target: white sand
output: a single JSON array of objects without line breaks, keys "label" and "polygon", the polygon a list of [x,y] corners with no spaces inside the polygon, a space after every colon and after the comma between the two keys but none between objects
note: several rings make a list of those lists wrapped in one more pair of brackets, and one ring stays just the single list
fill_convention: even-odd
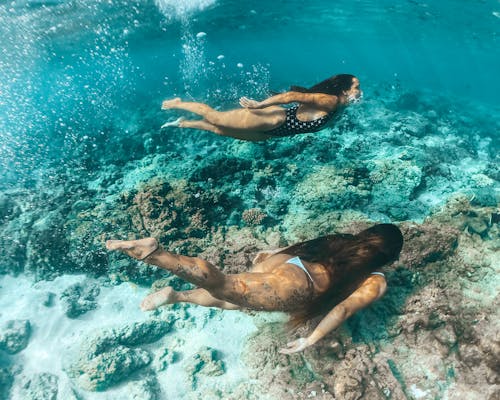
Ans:
[{"label": "white sand", "polygon": [[[101,294],[97,297],[98,307],[75,319],[66,318],[59,298],[62,291],[71,285],[85,280],[84,276],[68,276],[59,277],[53,281],[43,281],[35,284],[29,279],[23,276],[15,278],[10,276],[0,276],[0,325],[11,319],[28,319],[33,327],[28,347],[17,354],[0,358],[23,368],[22,375],[17,377],[11,394],[13,400],[22,399],[19,388],[25,378],[40,372],[48,372],[59,376],[59,397],[74,386],[63,370],[64,360],[75,352],[84,337],[100,330],[112,327],[119,327],[129,323],[147,320],[149,316],[141,311],[138,306],[142,298],[148,293],[147,289],[126,283],[112,287],[101,287]],[[252,317],[237,311],[222,311],[190,305],[185,323],[176,323],[176,328],[157,342],[149,345],[141,346],[149,351],[156,357],[166,348],[177,351],[180,356],[178,361],[157,374],[161,394],[160,398],[176,399],[189,398],[201,398],[205,391],[211,389],[219,389],[226,393],[247,379],[245,368],[239,357],[247,336],[256,330]],[[218,377],[199,376],[196,390],[192,391],[190,378],[184,370],[190,358],[202,346],[208,346],[219,351],[226,368],[226,373]],[[87,399],[125,399],[132,398],[126,382],[104,392],[85,392],[77,387],[77,391]],[[43,302],[48,292],[55,293],[53,307],[44,307]],[[270,315],[270,320],[277,317]]]}]

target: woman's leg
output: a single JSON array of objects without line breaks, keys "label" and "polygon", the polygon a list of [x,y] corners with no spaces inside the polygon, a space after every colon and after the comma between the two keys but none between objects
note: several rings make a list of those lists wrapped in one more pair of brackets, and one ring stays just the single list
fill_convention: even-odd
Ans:
[{"label": "woman's leg", "polygon": [[134,258],[169,271],[194,285],[206,288],[219,287],[225,278],[224,274],[207,261],[201,259],[174,254],[163,250],[159,245],[155,238],[146,238],[144,239],[126,241],[122,240],[110,240],[106,241],[106,248],[109,250],[119,250]]},{"label": "woman's leg", "polygon": [[219,135],[224,136],[231,137],[242,140],[255,141],[267,140],[270,136],[259,132],[255,132],[242,130],[237,130],[219,127],[208,122],[204,120],[181,120],[177,125],[178,127],[183,128],[187,128],[203,130],[212,132]]},{"label": "woman's leg", "polygon": [[141,303],[141,309],[147,311],[155,309],[163,305],[184,302],[195,304],[207,307],[215,307],[227,310],[237,310],[242,308],[234,304],[217,299],[210,294],[207,290],[200,288],[183,291],[175,291],[172,287],[168,286],[147,296]]},{"label": "woman's leg", "polygon": [[162,102],[162,109],[179,109],[192,112],[201,116],[209,123],[218,127],[239,130],[252,130],[260,132],[264,132],[276,128],[284,122],[286,117],[286,110],[278,106],[273,106],[262,109],[251,109],[241,108],[222,112],[218,111],[203,103],[193,102],[184,102],[178,98]]},{"label": "woman's leg", "polygon": [[195,102],[184,102],[178,97],[173,99],[164,101],[163,100],[161,110],[174,109],[180,109],[192,112],[199,115],[204,117],[205,115],[214,112],[218,112],[211,107],[203,103]]},{"label": "woman's leg", "polygon": [[301,269],[292,267],[284,264],[286,255],[277,255],[263,262],[276,265],[272,272],[262,273],[245,273],[225,275],[210,263],[202,259],[173,254],[158,247],[156,240],[152,238],[129,241],[106,241],[106,247],[110,250],[121,250],[130,256],[167,270],[187,281],[207,290],[211,295],[217,299],[243,307],[261,310],[276,311],[293,311],[303,308],[311,298],[313,290],[307,277]]}]

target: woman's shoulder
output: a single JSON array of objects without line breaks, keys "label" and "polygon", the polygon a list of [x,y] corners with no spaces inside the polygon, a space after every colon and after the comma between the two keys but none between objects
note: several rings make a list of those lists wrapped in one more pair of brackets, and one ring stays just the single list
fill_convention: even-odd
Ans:
[{"label": "woman's shoulder", "polygon": [[339,104],[339,100],[337,96],[323,93],[313,93],[313,95],[315,99],[315,103],[320,107],[325,110],[325,111],[330,112],[336,109]]}]

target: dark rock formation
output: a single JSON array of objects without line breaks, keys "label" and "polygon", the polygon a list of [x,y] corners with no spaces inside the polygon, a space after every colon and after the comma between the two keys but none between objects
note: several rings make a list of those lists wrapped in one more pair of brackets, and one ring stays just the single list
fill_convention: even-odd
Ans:
[{"label": "dark rock formation", "polygon": [[31,333],[31,326],[29,320],[9,320],[0,329],[0,349],[10,354],[18,353],[27,347]]}]

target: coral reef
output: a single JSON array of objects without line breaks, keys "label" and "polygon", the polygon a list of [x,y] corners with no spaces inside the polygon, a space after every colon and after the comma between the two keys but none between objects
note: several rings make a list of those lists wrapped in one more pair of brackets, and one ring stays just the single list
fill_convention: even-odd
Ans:
[{"label": "coral reef", "polygon": [[[479,108],[464,115],[465,106],[441,98],[431,101],[434,95],[399,92],[380,87],[373,90],[384,93],[383,100],[367,100],[357,108],[349,108],[334,127],[312,135],[300,135],[289,140],[270,141],[265,144],[240,142],[208,136],[195,139],[180,132],[177,141],[154,133],[159,149],[145,155],[141,149],[142,158],[130,159],[130,136],[117,143],[115,155],[120,162],[102,153],[101,158],[92,160],[92,165],[100,165],[81,177],[76,169],[55,166],[48,173],[48,181],[35,188],[13,188],[2,192],[0,199],[0,245],[6,250],[0,256],[0,273],[31,273],[38,279],[51,279],[63,273],[81,271],[95,276],[108,275],[115,281],[132,280],[141,283],[151,283],[152,269],[139,267],[137,262],[110,257],[103,249],[103,241],[110,237],[125,238],[154,236],[180,250],[197,253],[208,249],[213,233],[230,226],[249,225],[260,239],[266,240],[261,228],[279,228],[286,240],[296,240],[298,225],[310,230],[308,219],[317,220],[318,215],[331,214],[331,219],[348,212],[358,213],[359,218],[383,221],[422,220],[450,197],[462,192],[476,207],[495,207],[499,200],[496,142],[491,135],[498,122]],[[486,226],[478,220],[469,227],[484,232]],[[144,126],[138,134],[151,137],[152,127]],[[144,121],[152,122],[156,117],[141,109]],[[186,149],[189,145],[189,163],[182,159],[179,152]],[[323,232],[337,225],[332,223],[323,223]],[[450,112],[460,115],[460,120],[449,119]],[[216,145],[216,151],[208,152],[212,145]],[[169,144],[168,151],[163,146],[166,140]]]},{"label": "coral reef", "polygon": [[242,220],[248,225],[260,225],[266,217],[267,215],[261,209],[257,208],[253,208],[245,210],[244,210],[242,214]]},{"label": "coral reef", "polygon": [[[498,286],[500,235],[498,144],[498,118],[484,110],[424,93],[407,93],[392,88],[372,87],[379,97],[348,109],[332,128],[313,134],[258,143],[240,142],[210,135],[194,135],[179,131],[169,136],[156,132],[157,112],[140,110],[135,117],[142,123],[124,135],[113,135],[122,128],[108,126],[94,142],[102,147],[79,146],[79,162],[47,167],[44,179],[33,177],[25,187],[12,187],[0,193],[0,274],[28,275],[38,282],[77,272],[86,274],[88,280],[37,296],[36,304],[52,307],[48,312],[64,311],[74,324],[82,318],[90,322],[101,307],[102,292],[122,282],[187,289],[190,285],[142,262],[103,250],[103,242],[110,238],[157,237],[168,251],[206,258],[227,273],[248,271],[257,252],[335,232],[356,233],[376,222],[397,222],[406,240],[399,261],[385,269],[389,290],[381,300],[359,313],[302,355],[284,356],[276,351],[294,336],[282,330],[283,324],[263,324],[249,337],[241,358],[249,374],[245,381],[209,388],[207,382],[231,380],[230,355],[222,348],[200,347],[195,354],[178,351],[182,337],[165,344],[163,338],[170,330],[194,329],[196,314],[188,304],[154,312],[155,319],[101,331],[81,343],[76,356],[63,364],[75,391],[62,392],[62,375],[32,371],[18,372],[33,336],[28,319],[9,320],[0,330],[0,381],[0,399],[23,392],[24,398],[76,397],[81,390],[104,391],[125,387],[130,398],[159,399],[166,393],[163,377],[181,373],[195,398],[214,399],[422,399],[433,398],[497,400],[499,396]],[[222,317],[209,309],[196,326],[199,330]],[[318,320],[314,320],[296,334],[306,334]]]}]

